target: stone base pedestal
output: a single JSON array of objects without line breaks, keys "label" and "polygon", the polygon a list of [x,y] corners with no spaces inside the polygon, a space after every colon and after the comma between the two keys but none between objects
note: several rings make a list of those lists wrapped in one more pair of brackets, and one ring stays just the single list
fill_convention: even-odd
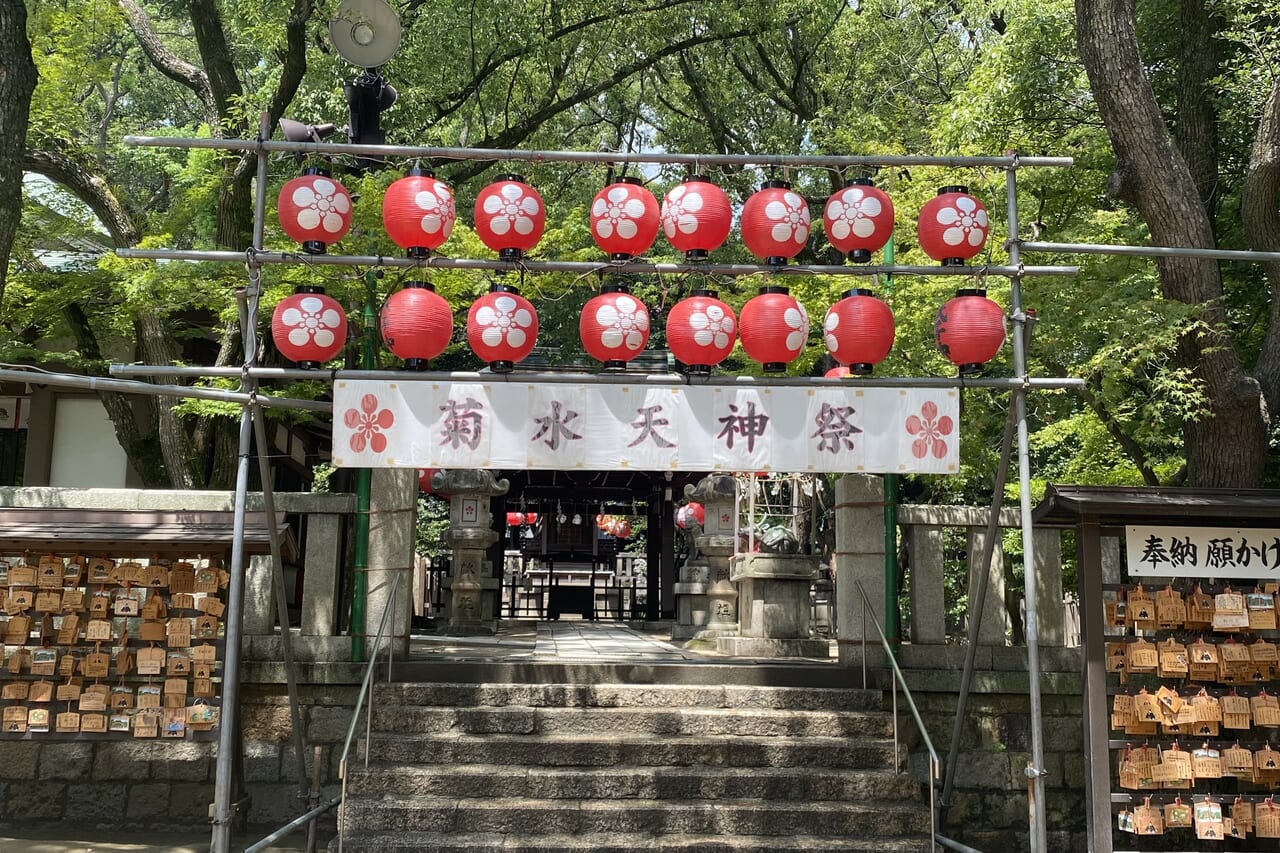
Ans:
[{"label": "stone base pedestal", "polygon": [[709,586],[708,581],[710,570],[705,561],[689,560],[680,570],[680,581],[672,586],[676,604],[676,623],[672,627],[672,639],[687,639],[693,637],[709,623],[711,605],[707,593]]},{"label": "stone base pedestal", "polygon": [[818,574],[817,558],[806,555],[792,555],[752,553],[735,557],[731,564],[731,579],[738,585],[738,637],[718,639],[718,648],[725,653],[752,656],[828,656],[828,642],[810,639],[810,589]]},{"label": "stone base pedestal", "polygon": [[723,654],[746,657],[795,657],[826,658],[830,656],[830,641],[815,639],[776,639],[735,636],[733,637],[722,637],[717,640],[717,651]]}]

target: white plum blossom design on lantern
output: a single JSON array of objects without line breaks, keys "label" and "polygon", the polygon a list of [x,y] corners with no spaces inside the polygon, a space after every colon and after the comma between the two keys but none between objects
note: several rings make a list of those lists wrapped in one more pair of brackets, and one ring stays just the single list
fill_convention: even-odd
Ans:
[{"label": "white plum blossom design on lantern", "polygon": [[884,209],[878,198],[867,194],[862,188],[855,186],[846,189],[837,196],[832,198],[827,205],[826,214],[831,221],[830,230],[832,237],[843,241],[852,234],[865,239],[874,233],[876,225],[872,218],[880,215]]},{"label": "white plum blossom design on lantern", "polygon": [[501,186],[498,193],[486,197],[483,204],[483,210],[485,214],[492,216],[490,227],[494,234],[504,235],[513,230],[520,235],[527,235],[533,232],[535,224],[531,217],[538,215],[541,209],[539,200],[526,192],[522,185],[511,181]]},{"label": "white plum blossom design on lantern", "polygon": [[767,203],[764,210],[766,217],[774,223],[771,229],[771,236],[775,241],[784,243],[790,241],[802,244],[807,240],[810,228],[810,215],[804,201],[798,194],[788,191],[782,195],[781,200],[776,199]]},{"label": "white plum blossom design on lantern", "polygon": [[697,345],[705,347],[710,346],[717,350],[724,349],[730,345],[735,331],[735,319],[720,306],[713,304],[690,314],[688,322],[695,330],[693,340]]},{"label": "white plum blossom design on lantern", "polygon": [[838,350],[840,343],[834,332],[838,328],[840,321],[840,315],[834,311],[827,314],[824,324],[824,329],[825,333],[824,340],[826,346],[829,352],[834,353]]},{"label": "white plum blossom design on lantern", "polygon": [[317,178],[308,185],[299,186],[294,190],[292,198],[294,204],[300,209],[297,214],[297,220],[300,227],[307,230],[312,230],[321,227],[328,233],[339,233],[344,227],[344,217],[351,209],[349,197],[332,181],[321,178]]},{"label": "white plum blossom design on lantern", "polygon": [[616,299],[599,307],[596,314],[596,321],[602,327],[601,340],[605,347],[613,349],[623,346],[631,350],[639,350],[644,344],[649,324],[649,318],[647,312],[639,301],[627,295],[619,295]]},{"label": "white plum blossom design on lantern", "polygon": [[785,346],[790,351],[801,351],[807,339],[809,328],[809,319],[805,307],[797,299],[795,307],[785,309],[783,316],[784,322],[790,330],[785,340]]},{"label": "white plum blossom design on lantern", "polygon": [[493,347],[505,344],[517,349],[523,346],[527,339],[527,329],[532,326],[534,319],[532,313],[525,308],[519,307],[516,300],[508,296],[500,296],[493,300],[492,305],[484,305],[479,308],[475,317],[477,323],[485,328],[480,336],[487,346]]},{"label": "white plum blossom design on lantern", "polygon": [[329,348],[335,341],[335,330],[342,326],[343,318],[339,312],[324,301],[314,296],[307,296],[285,309],[281,316],[281,321],[284,326],[290,327],[287,337],[290,343],[299,347],[305,346],[311,341],[321,348]]},{"label": "white plum blossom design on lantern", "polygon": [[607,192],[606,198],[596,199],[592,209],[592,214],[596,219],[595,230],[601,238],[609,239],[615,232],[622,238],[630,239],[636,236],[638,229],[635,220],[643,216],[645,211],[644,203],[640,199],[636,198],[624,187],[613,187]]},{"label": "white plum blossom design on lantern", "polygon": [[669,239],[675,236],[677,231],[689,234],[696,232],[699,222],[697,214],[703,208],[704,200],[701,193],[683,184],[672,189],[665,197],[661,212],[664,233]]},{"label": "white plum blossom design on lantern", "polygon": [[942,238],[947,245],[957,246],[967,241],[971,246],[981,246],[986,237],[988,226],[988,218],[985,209],[979,208],[977,200],[967,196],[961,196],[954,201],[954,206],[944,206],[937,211],[936,218],[938,223],[948,227],[943,231]]},{"label": "white plum blossom design on lantern", "polygon": [[422,190],[415,195],[414,202],[417,207],[424,212],[420,225],[422,231],[428,234],[444,233],[446,239],[451,234],[456,215],[453,197],[448,187],[438,181],[430,191]]}]

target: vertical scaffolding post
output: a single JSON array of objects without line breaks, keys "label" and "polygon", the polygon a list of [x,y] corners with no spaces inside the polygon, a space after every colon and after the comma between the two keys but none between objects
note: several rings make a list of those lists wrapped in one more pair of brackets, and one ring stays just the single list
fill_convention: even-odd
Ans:
[{"label": "vertical scaffolding post", "polygon": [[[225,636],[226,644],[223,669],[223,688],[218,751],[216,765],[211,847],[212,853],[229,853],[231,846],[231,827],[236,806],[232,799],[234,792],[234,760],[239,751],[239,673],[245,571],[244,534],[253,423],[252,404],[244,404],[241,416],[233,522],[233,538],[229,570],[228,607]],[[256,383],[246,372],[255,365],[257,348],[256,329],[258,301],[261,293],[261,268],[251,255],[248,260],[248,283],[240,319],[245,371],[241,389],[252,394]],[[261,251],[264,235],[268,155],[265,148],[258,147],[253,236],[253,248]],[[269,138],[271,131],[270,118],[265,112],[260,115],[259,145]]]},{"label": "vertical scaffolding post", "polygon": [[[1032,750],[1031,760],[1025,771],[1028,780],[1029,816],[1029,848],[1032,853],[1047,853],[1046,814],[1044,796],[1044,768],[1037,611],[1038,583],[1035,564],[1030,487],[1029,442],[1027,423],[1026,384],[1012,391],[1017,423],[1017,448],[1026,609],[1025,629],[1028,665]],[[1021,275],[1010,277],[1013,348],[1015,378],[1027,381],[1026,325],[1027,316],[1022,307]],[[1016,176],[1017,157],[1006,170],[1006,192],[1008,209],[1009,263],[1015,267],[1020,265]]]}]

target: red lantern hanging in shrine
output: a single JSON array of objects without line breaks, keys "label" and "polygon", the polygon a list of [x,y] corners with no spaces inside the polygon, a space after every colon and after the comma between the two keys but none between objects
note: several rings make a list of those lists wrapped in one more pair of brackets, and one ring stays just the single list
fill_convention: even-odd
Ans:
[{"label": "red lantern hanging in shrine", "polygon": [[429,360],[438,356],[447,348],[453,334],[453,312],[447,301],[435,292],[431,284],[421,281],[410,281],[403,288],[388,297],[381,311],[380,328],[383,341],[393,354],[404,360],[406,370],[422,370],[427,368]]},{"label": "red lantern hanging in shrine", "polygon": [[293,294],[280,301],[274,309],[272,320],[272,337],[278,351],[302,368],[318,368],[338,354],[346,343],[347,320],[340,304],[320,287],[303,285],[297,288]]},{"label": "red lantern hanging in shrine", "polygon": [[539,517],[537,513],[524,513],[524,523],[531,526],[536,525]]},{"label": "red lantern hanging in shrine", "polygon": [[467,338],[472,351],[496,373],[510,373],[516,363],[527,357],[535,346],[539,329],[538,317],[535,307],[512,286],[497,285],[474,302],[469,311],[467,323]]},{"label": "red lantern hanging in shrine", "polygon": [[711,183],[707,176],[695,175],[666,193],[661,209],[661,221],[663,232],[673,248],[684,253],[689,262],[705,261],[710,252],[723,245],[731,229],[732,212],[728,197],[723,190]]},{"label": "red lantern hanging in shrine", "polygon": [[966,186],[947,186],[939,189],[938,194],[922,207],[917,224],[917,231],[920,247],[930,257],[941,262],[944,266],[963,265],[965,261],[979,254],[986,242],[989,226],[987,211],[981,201],[968,194]]},{"label": "red lantern hanging in shrine", "polygon": [[874,365],[883,360],[892,349],[895,333],[894,316],[888,306],[866,289],[852,289],[847,296],[829,309],[824,322],[824,340],[828,350],[839,363],[850,365],[853,375],[869,375]]},{"label": "red lantern hanging in shrine", "polygon": [[324,254],[327,246],[340,240],[350,228],[353,206],[349,192],[323,169],[308,167],[301,175],[290,180],[282,187],[278,199],[278,215],[283,229],[288,236],[301,244],[304,251],[310,254]]},{"label": "red lantern hanging in shrine", "polygon": [[440,247],[451,235],[456,217],[455,202],[452,190],[444,183],[436,179],[431,171],[415,168],[406,176],[389,185],[382,202],[382,216],[385,229],[394,243],[407,251],[408,258],[426,258],[431,251]]},{"label": "red lantern hanging in shrine", "polygon": [[499,253],[500,259],[510,261],[520,260],[525,254],[536,246],[544,232],[546,215],[544,203],[537,190],[525,183],[522,175],[501,175],[495,182],[482,189],[476,199],[474,211],[475,230],[482,242],[489,248]]},{"label": "red lantern hanging in shrine", "polygon": [[525,519],[524,514],[517,512],[506,512],[506,525],[512,527],[517,527],[524,523]]},{"label": "red lantern hanging in shrine", "polygon": [[677,511],[675,521],[678,528],[686,529],[693,523],[700,525],[705,524],[705,510],[703,505],[699,503],[693,502],[680,507]]},{"label": "red lantern hanging in shrine", "polygon": [[668,350],[682,363],[688,366],[690,373],[707,374],[731,353],[736,339],[737,321],[731,308],[716,297],[716,292],[700,288],[673,306],[668,314],[666,328]]},{"label": "red lantern hanging in shrine", "polygon": [[854,263],[868,263],[872,258],[872,253],[884,246],[892,235],[894,224],[894,206],[888,195],[872,185],[871,179],[860,177],[849,181],[844,188],[831,195],[824,208],[824,226],[829,242]]},{"label": "red lantern hanging in shrine", "polygon": [[839,365],[828,370],[824,374],[824,378],[844,378],[853,375],[851,370],[846,365]]},{"label": "red lantern hanging in shrine", "polygon": [[751,196],[744,205],[741,216],[742,240],[750,252],[771,265],[784,265],[804,248],[810,232],[810,215],[805,198],[791,190],[791,185],[784,181],[773,180],[765,182],[761,190]]},{"label": "red lantern hanging in shrine", "polygon": [[418,480],[419,490],[428,494],[433,493],[432,480],[435,474],[442,469],[432,468],[418,469]]},{"label": "red lantern hanging in shrine", "polygon": [[940,350],[951,362],[959,367],[961,375],[972,375],[980,372],[982,366],[996,355],[1003,343],[1006,335],[1004,311],[996,302],[986,297],[984,289],[962,289],[938,311],[935,320],[935,339]]},{"label": "red lantern hanging in shrine", "polygon": [[656,240],[660,216],[658,204],[652,193],[636,177],[622,177],[619,181],[604,188],[595,196],[590,213],[591,234],[597,245],[615,261],[623,261],[644,254]]},{"label": "red lantern hanging in shrine", "polygon": [[760,293],[743,306],[739,322],[739,335],[744,349],[749,357],[762,364],[766,373],[784,372],[787,363],[795,359],[802,351],[807,339],[809,328],[808,316],[803,305],[790,295],[787,287],[771,286],[761,288]]},{"label": "red lantern hanging in shrine", "polygon": [[604,285],[601,293],[585,304],[580,317],[580,338],[587,353],[603,363],[605,368],[622,368],[645,348],[649,336],[650,320],[647,308],[639,299],[627,292],[623,285]]}]

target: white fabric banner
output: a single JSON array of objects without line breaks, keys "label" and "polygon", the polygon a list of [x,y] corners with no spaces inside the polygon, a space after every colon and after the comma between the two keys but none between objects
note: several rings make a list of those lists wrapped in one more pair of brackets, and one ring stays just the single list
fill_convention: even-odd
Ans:
[{"label": "white fabric banner", "polygon": [[924,473],[954,473],[959,469],[958,394],[955,389],[610,385],[514,382],[343,381],[334,385],[333,464],[339,467],[533,469]]}]

